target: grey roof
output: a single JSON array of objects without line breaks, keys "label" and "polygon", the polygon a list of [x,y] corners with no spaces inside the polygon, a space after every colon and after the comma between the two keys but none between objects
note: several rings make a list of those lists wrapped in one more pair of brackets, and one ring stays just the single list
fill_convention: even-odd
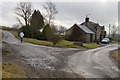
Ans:
[{"label": "grey roof", "polygon": [[89,34],[96,34],[92,31],[87,27],[83,25],[77,24],[83,31]]}]

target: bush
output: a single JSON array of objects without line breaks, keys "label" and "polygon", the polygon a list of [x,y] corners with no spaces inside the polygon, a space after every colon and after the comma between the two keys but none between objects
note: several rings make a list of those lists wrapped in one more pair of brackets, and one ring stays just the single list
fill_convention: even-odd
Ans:
[{"label": "bush", "polygon": [[55,44],[59,42],[59,40],[61,40],[60,36],[56,34],[55,33],[49,25],[50,24],[48,24],[44,26],[42,34],[43,35],[43,39],[49,40],[50,41],[54,43],[52,44]]},{"label": "bush", "polygon": [[32,26],[23,26],[23,27],[19,29],[19,34],[21,31],[26,35],[24,37],[28,38],[41,39],[41,32]]},{"label": "bush", "polygon": [[36,34],[35,39],[41,40],[42,36],[42,33],[39,31],[37,31]]},{"label": "bush", "polygon": [[48,37],[48,40],[52,42],[53,42],[54,45],[58,43],[61,39],[59,35],[53,34],[52,35]]},{"label": "bush", "polygon": [[31,31],[30,26],[23,26],[23,27],[19,29],[19,33],[22,32],[24,33],[24,37],[29,38],[31,38],[32,34],[31,36]]},{"label": "bush", "polygon": [[54,32],[50,26],[48,25],[50,24],[48,24],[44,26],[42,34],[43,38],[43,39],[47,40],[47,36],[48,37],[54,34]]}]

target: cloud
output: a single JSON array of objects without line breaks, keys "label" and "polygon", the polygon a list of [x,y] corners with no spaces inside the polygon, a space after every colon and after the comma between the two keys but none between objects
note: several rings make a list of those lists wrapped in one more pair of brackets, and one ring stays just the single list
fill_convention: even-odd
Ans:
[{"label": "cloud", "polygon": [[118,2],[120,0],[0,0],[0,2],[18,2],[22,1],[27,2],[44,2],[48,1],[61,2]]},{"label": "cloud", "polygon": [[[66,26],[67,28],[71,27],[74,23],[78,23],[79,24],[83,22],[84,22],[84,21],[86,14],[90,14],[92,15],[88,15],[91,21],[98,23],[101,25],[102,25],[106,26],[106,30],[108,30],[108,24],[113,24],[116,20],[117,22],[118,16],[118,6],[117,2],[104,2],[106,3],[100,2],[77,2],[73,1],[75,2],[55,2],[57,10],[58,10],[58,14],[56,14],[55,20],[55,24]],[[2,15],[0,15],[0,16],[2,20],[0,20],[0,24],[2,25],[6,25],[10,26],[16,23],[17,21],[15,19],[14,9],[15,9],[17,2],[3,2],[2,5],[0,3],[0,10],[2,11]],[[39,2],[34,2],[32,3],[34,8],[35,9],[39,9],[43,16],[45,14],[44,10],[42,6],[44,4],[42,1],[42,3],[38,1]]]},{"label": "cloud", "polygon": [[[79,23],[83,22],[86,15],[87,14],[92,14],[90,15],[89,16],[90,20],[94,21],[94,22],[102,24],[100,25],[104,25],[106,26],[108,24],[112,23],[116,20],[117,20],[118,15],[117,12],[118,14],[117,10],[117,6],[116,4],[118,3],[108,3],[104,4],[96,2],[91,3],[93,2],[83,3],[84,2],[80,3],[82,2],[78,3],[74,2],[75,3],[68,2],[70,3],[66,3],[60,2],[62,3],[56,3],[58,11],[58,14],[56,15],[56,19],[60,21],[68,21],[68,20],[72,22],[75,22],[75,20],[77,24],[77,22]],[[64,24],[66,24],[65,22]]]}]

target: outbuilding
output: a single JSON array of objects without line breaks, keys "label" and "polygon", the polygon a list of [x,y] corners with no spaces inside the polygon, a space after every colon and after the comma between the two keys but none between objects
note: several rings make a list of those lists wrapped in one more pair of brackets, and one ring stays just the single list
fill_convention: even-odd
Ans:
[{"label": "outbuilding", "polygon": [[67,30],[66,29],[65,35],[65,39],[72,41],[76,41],[85,42],[93,42],[95,39],[95,33],[87,27],[83,25],[78,24],[74,24],[72,27]]}]

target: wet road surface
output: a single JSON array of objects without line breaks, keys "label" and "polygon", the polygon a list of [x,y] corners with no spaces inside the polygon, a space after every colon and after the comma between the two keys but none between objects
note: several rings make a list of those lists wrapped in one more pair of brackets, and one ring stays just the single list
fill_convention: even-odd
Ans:
[{"label": "wet road surface", "polygon": [[[79,78],[77,77],[81,77],[78,75],[82,75],[86,78],[100,78],[111,77],[113,78],[118,77],[118,73],[119,71],[117,65],[117,63],[112,59],[110,55],[110,51],[116,50],[118,47],[118,45],[117,44],[113,44],[107,45],[106,46],[94,49],[87,50],[85,51],[80,50],[82,49],[68,48],[62,48],[50,47],[38,45],[33,44],[24,42],[22,44],[19,39],[18,39],[10,33],[5,31],[3,31],[2,37],[2,41],[11,47],[13,51],[23,63],[28,65],[29,66],[33,67],[33,75],[32,73],[28,76],[32,76],[34,78],[38,78],[42,76],[43,77],[50,77],[51,73],[49,72],[55,71],[59,73],[53,73],[55,74],[51,76],[54,77],[73,77],[73,76]],[[45,74],[43,75],[41,74],[42,70],[49,70],[48,73],[49,76],[44,76],[44,75],[48,75],[44,72],[46,71],[43,71]],[[66,74],[68,75],[62,74],[65,72],[70,73],[70,75]],[[58,76],[56,76],[60,73],[62,75]],[[61,70],[62,72],[62,73],[60,72]],[[72,73],[72,76],[71,75]]]},{"label": "wet road surface", "polygon": [[69,66],[71,66],[71,68],[74,72],[78,74],[82,74],[85,78],[106,78],[104,77],[114,78],[119,77],[119,74],[118,74],[120,71],[119,71],[117,62],[115,62],[111,56],[110,52],[114,50],[118,49],[118,45],[116,44],[108,44],[110,45],[106,45],[106,46],[93,49],[79,52],[74,55],[73,54],[69,60]]},{"label": "wet road surface", "polygon": [[2,38],[3,43],[7,45],[12,48],[13,51],[19,60],[23,63],[27,65],[26,67],[31,68],[27,70],[29,74],[28,73],[29,77],[34,78],[54,78],[58,77],[65,78],[82,77],[80,75],[73,73],[71,69],[67,64],[68,59],[70,56],[71,55],[77,52],[81,51],[81,49],[69,48],[62,48],[52,47],[37,45],[29,43],[23,42],[21,43],[19,39],[18,39],[10,33],[5,31],[3,31]]}]

